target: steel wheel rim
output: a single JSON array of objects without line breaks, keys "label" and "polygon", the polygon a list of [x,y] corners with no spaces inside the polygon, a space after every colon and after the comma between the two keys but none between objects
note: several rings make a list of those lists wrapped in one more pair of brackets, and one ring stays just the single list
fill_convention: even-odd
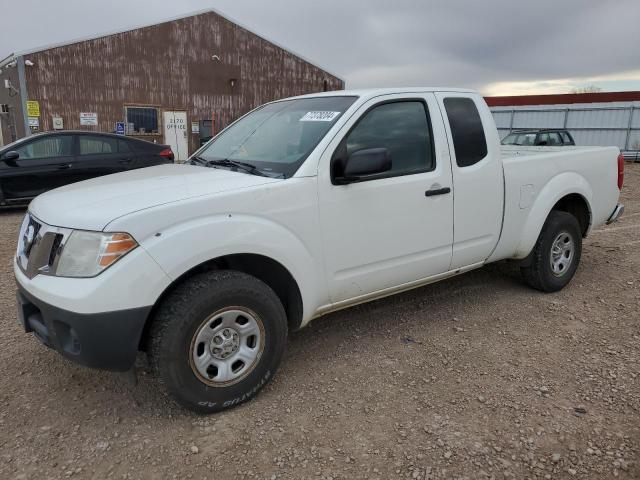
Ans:
[{"label": "steel wheel rim", "polygon": [[557,277],[563,276],[569,269],[573,260],[575,252],[575,243],[572,236],[566,232],[560,232],[555,238],[551,246],[550,259],[550,263],[552,274]]},{"label": "steel wheel rim", "polygon": [[227,386],[238,382],[250,374],[258,363],[264,349],[265,337],[264,327],[260,318],[255,312],[243,307],[234,306],[218,310],[204,320],[193,335],[189,352],[190,365],[197,378],[205,384],[216,387]]}]

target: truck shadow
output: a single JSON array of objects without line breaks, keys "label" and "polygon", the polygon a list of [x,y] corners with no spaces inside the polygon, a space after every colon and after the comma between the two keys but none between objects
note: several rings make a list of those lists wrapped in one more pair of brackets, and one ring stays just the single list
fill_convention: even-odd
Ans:
[{"label": "truck shadow", "polygon": [[[238,409],[257,408],[262,399],[287,395],[299,379],[309,375],[314,375],[325,368],[324,363],[327,358],[339,358],[345,354],[344,339],[365,337],[368,351],[383,350],[381,343],[389,341],[389,330],[392,325],[399,345],[419,337],[442,322],[453,322],[456,316],[465,316],[470,304],[491,306],[498,295],[526,296],[532,291],[521,282],[517,268],[514,263],[500,262],[447,280],[330,314],[315,320],[302,330],[290,334],[289,344],[279,372],[272,383],[265,388],[265,393]],[[68,362],[53,352],[46,352],[47,362],[57,364],[58,378],[47,386],[41,385],[40,390],[48,390],[48,397],[67,396],[81,400],[87,410],[107,408],[127,417],[155,417],[169,414],[174,417],[192,418],[196,415],[182,409],[166,399],[150,374],[145,356],[140,354],[137,364],[139,384],[135,386],[125,375],[87,369]],[[34,339],[33,349],[41,349]],[[91,394],[100,391],[105,392],[105,396]]]},{"label": "truck shadow", "polygon": [[[521,297],[531,294],[531,290],[521,281],[517,267],[514,263],[500,262],[447,280],[330,314],[315,320],[302,330],[291,333],[287,351],[278,374],[257,398],[236,409],[259,408],[262,401],[271,402],[294,391],[297,383],[311,376],[323,374],[328,359],[348,358],[355,348],[366,348],[367,355],[385,350],[391,342],[400,348],[410,342],[421,343],[419,339],[446,322],[454,323],[456,317],[471,319],[474,305],[489,309],[501,296],[513,296],[514,304]],[[125,375],[88,369],[72,364],[51,351],[42,352],[42,346],[33,338],[26,348],[38,351],[38,355],[44,355],[44,362],[58,373],[47,381],[38,385],[37,389],[54,403],[72,401],[81,403],[81,409],[90,412],[105,409],[112,415],[124,418],[154,418],[167,415],[177,418],[193,418],[198,416],[177,406],[165,397],[150,374],[144,353],[140,355],[137,363],[139,384],[135,386]],[[363,341],[351,346],[348,339],[364,337]],[[389,329],[396,338],[390,338]]]},{"label": "truck shadow", "polygon": [[417,322],[405,324],[407,328],[423,326],[422,321],[435,322],[448,319],[446,314],[450,314],[449,320],[462,311],[470,304],[483,305],[491,305],[497,295],[526,295],[532,291],[521,279],[517,265],[513,262],[504,261],[491,264],[476,270],[446,280],[326,315],[314,320],[305,328],[290,334],[290,342],[294,348],[297,342],[303,343],[319,337],[324,330],[331,331],[344,329],[357,332],[365,331],[371,333],[376,331],[385,332],[389,327],[389,318],[396,318],[400,315],[423,311],[426,315]]}]

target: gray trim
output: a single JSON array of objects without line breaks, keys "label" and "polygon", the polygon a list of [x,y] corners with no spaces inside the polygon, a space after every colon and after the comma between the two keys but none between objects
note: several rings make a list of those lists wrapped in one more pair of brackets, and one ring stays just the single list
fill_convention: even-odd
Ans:
[{"label": "gray trim", "polygon": [[509,112],[513,111],[520,112],[551,112],[558,113],[567,110],[570,112],[577,111],[589,111],[612,110],[628,110],[633,106],[637,109],[637,105],[631,105],[615,106],[582,107],[570,108],[572,107],[552,108],[529,108],[509,107],[490,107],[491,112]]},{"label": "gray trim", "polygon": [[0,68],[3,68],[4,66],[12,61],[16,58],[16,55],[13,53],[9,55],[1,60],[0,61]]},{"label": "gray trim", "polygon": [[634,108],[633,104],[630,109],[630,112],[628,125],[626,134],[625,145],[625,150],[629,150],[629,144],[632,130],[634,130],[633,125]]},{"label": "gray trim", "polygon": [[17,64],[19,83],[20,99],[23,116],[24,127],[25,131],[25,137],[31,136],[31,131],[29,125],[26,106],[27,97],[27,93],[25,71],[25,65],[23,56],[19,56],[16,58]]}]

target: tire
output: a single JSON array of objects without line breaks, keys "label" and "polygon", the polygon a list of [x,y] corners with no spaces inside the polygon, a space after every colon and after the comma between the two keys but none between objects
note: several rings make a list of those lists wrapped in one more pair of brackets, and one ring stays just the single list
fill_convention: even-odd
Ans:
[{"label": "tire", "polygon": [[526,283],[536,289],[546,292],[556,292],[565,287],[572,279],[578,267],[580,261],[582,248],[582,238],[580,226],[576,218],[572,215],[566,212],[554,210],[550,212],[531,254],[529,266],[521,267],[522,275]]},{"label": "tire", "polygon": [[223,270],[203,273],[189,279],[180,285],[164,299],[158,309],[151,326],[148,352],[151,369],[167,393],[183,407],[199,413],[212,413],[236,406],[252,398],[275,374],[285,350],[287,337],[287,320],[283,306],[273,290],[257,278],[237,271]]}]

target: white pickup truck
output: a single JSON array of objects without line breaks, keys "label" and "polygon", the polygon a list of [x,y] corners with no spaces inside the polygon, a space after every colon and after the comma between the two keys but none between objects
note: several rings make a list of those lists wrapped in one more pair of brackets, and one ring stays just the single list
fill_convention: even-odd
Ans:
[{"label": "white pickup truck", "polygon": [[624,211],[618,201],[623,179],[623,160],[617,148],[502,149],[492,117],[481,96],[469,90],[413,88],[335,92],[291,98],[260,106],[231,125],[193,155],[187,164],[158,166],[89,180],[45,193],[32,201],[21,228],[14,268],[18,289],[19,315],[25,329],[69,359],[87,366],[118,371],[131,370],[138,351],[144,350],[161,383],[179,403],[198,412],[211,412],[234,406],[254,396],[275,373],[285,349],[287,334],[324,314],[456,275],[505,258],[519,260],[526,283],[545,292],[559,291],[572,279],[580,260],[582,239],[594,228],[615,221]]}]

